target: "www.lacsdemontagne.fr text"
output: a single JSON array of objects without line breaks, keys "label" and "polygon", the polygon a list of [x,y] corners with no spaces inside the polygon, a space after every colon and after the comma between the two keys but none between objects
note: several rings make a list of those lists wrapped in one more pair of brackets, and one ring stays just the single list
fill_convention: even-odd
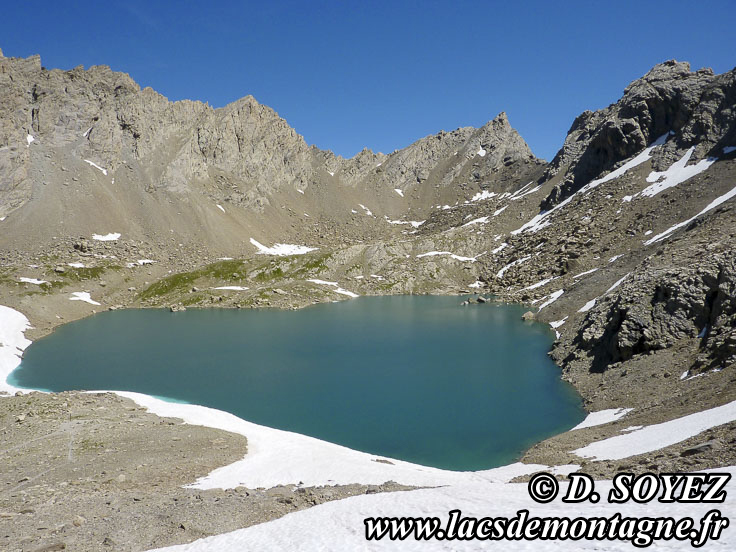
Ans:
[{"label": "www.lacsdemontagne.fr text", "polygon": [[646,547],[659,540],[689,540],[694,547],[701,547],[709,540],[718,540],[723,529],[728,526],[728,519],[722,517],[718,510],[711,510],[697,522],[691,518],[655,517],[623,517],[619,512],[609,517],[572,518],[562,517],[531,517],[528,510],[519,510],[514,517],[479,518],[463,516],[460,510],[451,510],[444,524],[439,517],[381,517],[364,519],[366,540],[380,540],[386,538],[393,540],[413,539],[418,540],[524,540],[618,540],[629,541],[637,547]]}]

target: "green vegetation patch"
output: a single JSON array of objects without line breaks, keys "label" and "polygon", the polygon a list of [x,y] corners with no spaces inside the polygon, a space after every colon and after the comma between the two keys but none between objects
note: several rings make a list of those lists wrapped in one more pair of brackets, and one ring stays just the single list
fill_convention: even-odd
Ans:
[{"label": "green vegetation patch", "polygon": [[192,285],[200,278],[211,278],[224,281],[237,281],[248,278],[246,268],[243,262],[239,260],[227,260],[210,264],[194,271],[178,273],[164,278],[152,284],[145,290],[140,293],[139,299],[152,299],[168,295],[174,292],[182,292]]}]

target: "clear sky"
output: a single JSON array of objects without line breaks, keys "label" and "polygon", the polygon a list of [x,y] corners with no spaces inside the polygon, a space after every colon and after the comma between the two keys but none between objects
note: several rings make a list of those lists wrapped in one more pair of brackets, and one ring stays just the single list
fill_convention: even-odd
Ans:
[{"label": "clear sky", "polygon": [[101,64],[129,73],[141,86],[150,86],[171,99],[197,99],[219,107],[248,94],[277,111],[310,143],[349,158],[364,147],[388,153],[427,135],[464,126],[481,126],[503,110],[537,155],[550,160],[561,145],[574,117],[586,109],[598,109],[618,100],[625,86],[657,63],[673,58],[690,61],[694,69],[707,66],[720,73],[736,67],[736,1],[542,1],[530,2],[462,1],[294,1],[228,2],[132,0],[128,1],[6,2],[0,14],[0,46],[6,56],[41,55],[44,67],[65,69]]}]

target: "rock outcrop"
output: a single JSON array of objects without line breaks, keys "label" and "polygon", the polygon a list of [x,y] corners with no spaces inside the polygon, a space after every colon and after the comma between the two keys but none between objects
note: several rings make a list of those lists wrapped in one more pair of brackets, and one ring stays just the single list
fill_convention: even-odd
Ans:
[{"label": "rock outcrop", "polygon": [[595,112],[587,111],[578,116],[573,123],[563,146],[552,161],[543,178],[547,181],[558,174],[560,181],[542,203],[542,209],[548,209],[565,199],[601,173],[615,168],[618,163],[638,153],[662,135],[672,133],[674,137],[655,159],[655,168],[668,165],[681,156],[683,150],[695,145],[694,160],[721,153],[722,148],[731,144],[736,136],[736,69],[722,75],[714,75],[711,69],[702,69],[692,72],[688,63],[671,60],[658,65],[626,88],[623,97],[613,105]]}]

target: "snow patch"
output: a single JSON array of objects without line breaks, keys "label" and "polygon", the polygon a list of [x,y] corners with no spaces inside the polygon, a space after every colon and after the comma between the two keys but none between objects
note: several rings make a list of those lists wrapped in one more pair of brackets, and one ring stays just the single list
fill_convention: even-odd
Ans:
[{"label": "snow patch", "polygon": [[399,196],[404,197],[404,194],[402,190],[398,188],[395,188],[394,190]]},{"label": "snow patch", "polygon": [[508,205],[505,206],[500,208],[495,211],[494,210],[493,216],[495,217],[502,213],[503,211],[507,209]]},{"label": "snow patch", "polygon": [[608,262],[611,263],[615,262],[615,261],[624,256],[624,254],[618,254],[620,255],[616,255],[610,258]]},{"label": "snow patch", "polygon": [[578,310],[579,313],[583,313],[588,311],[594,307],[596,303],[597,299],[595,298],[586,303],[583,307]]},{"label": "snow patch", "polygon": [[545,279],[536,283],[521,289],[520,291],[532,290],[543,286],[552,281],[556,280],[558,278],[554,277],[550,277],[550,278]]},{"label": "snow patch", "polygon": [[608,409],[589,413],[585,419],[579,424],[571,429],[571,431],[605,424],[613,422],[621,418],[633,410],[632,408],[620,408],[616,409]]},{"label": "snow patch", "polygon": [[[496,196],[496,193],[485,190],[475,194],[470,201],[474,202],[482,200],[490,199]],[[449,206],[445,206],[445,207],[449,209]]]},{"label": "snow patch", "polygon": [[48,283],[48,281],[41,280],[33,278],[23,277],[18,278],[21,282],[39,285]]},{"label": "snow patch", "polygon": [[12,394],[20,390],[7,383],[7,377],[20,363],[23,352],[32,342],[24,337],[24,332],[32,327],[25,315],[11,308],[0,305],[0,390]]},{"label": "snow patch", "polygon": [[108,175],[107,170],[103,168],[91,161],[85,159],[84,161],[89,164],[93,167],[99,170],[106,176]]},{"label": "snow patch", "polygon": [[300,245],[275,243],[273,247],[267,247],[250,237],[250,243],[259,249],[258,250],[257,254],[261,254],[279,256],[302,255],[318,249]]},{"label": "snow patch", "polygon": [[563,295],[564,291],[564,290],[561,289],[555,292],[554,292],[548,296],[547,295],[547,300],[538,307],[538,311],[541,311],[542,309],[556,301],[559,297]]},{"label": "snow patch", "polygon": [[105,235],[93,234],[92,239],[98,241],[114,241],[119,239],[121,235],[120,233],[109,233]]},{"label": "snow patch", "polygon": [[73,262],[71,263],[67,263],[68,265],[69,266],[73,268],[83,268],[86,266],[82,263],[80,262]]},{"label": "snow patch", "polygon": [[593,268],[593,269],[583,272],[573,276],[573,279],[576,279],[586,275],[590,274],[600,269],[598,268]]},{"label": "snow patch", "polygon": [[215,287],[211,289],[220,290],[229,290],[240,291],[244,291],[249,289],[248,287],[238,286],[218,286],[220,287]]},{"label": "snow patch", "polygon": [[420,254],[416,256],[418,258],[434,256],[443,256],[447,255],[456,260],[460,261],[464,261],[475,262],[478,256],[474,257],[466,257],[457,255],[452,253],[448,251],[432,251],[426,253]]},{"label": "snow patch", "polygon": [[75,301],[82,301],[94,305],[100,305],[102,304],[91,299],[89,292],[72,292],[71,295],[70,300]]},{"label": "snow patch", "polygon": [[483,282],[482,282],[478,280],[478,281],[468,285],[469,288],[478,289],[482,287],[483,286]]},{"label": "snow patch", "polygon": [[736,146],[727,146],[723,148],[723,152],[724,154],[728,154],[732,152],[736,151]]},{"label": "snow patch", "polygon": [[488,222],[489,218],[488,216],[484,216],[470,221],[462,225],[462,227],[465,227],[476,224],[484,224]]},{"label": "snow patch", "polygon": [[496,248],[491,251],[492,254],[496,254],[503,250],[504,248],[508,246],[508,243],[504,242],[503,242]]},{"label": "snow patch", "polygon": [[325,285],[335,287],[335,293],[343,294],[352,298],[356,298],[360,296],[353,292],[344,289],[339,287],[337,282],[333,282],[317,279],[309,279],[306,281],[320,285]]},{"label": "snow patch", "polygon": [[477,153],[477,155],[482,156],[480,157],[485,157],[486,153],[487,153],[485,149],[484,150],[482,146],[480,146],[480,148]]},{"label": "snow patch", "polygon": [[631,273],[628,273],[625,275],[613,284],[604,294],[605,295],[617,288],[629,275]]},{"label": "snow patch", "polygon": [[653,197],[665,190],[674,187],[687,180],[708,169],[711,165],[717,161],[717,158],[711,157],[704,159],[693,165],[687,166],[688,161],[695,149],[694,145],[685,153],[681,159],[673,163],[669,168],[662,172],[653,171],[646,178],[647,182],[653,183],[640,192],[640,195],[647,197]]},{"label": "snow patch", "polygon": [[662,449],[695,436],[707,430],[736,420],[736,400],[722,406],[695,413],[663,423],[650,425],[638,430],[592,443],[584,447],[572,451],[572,453],[584,458],[590,458],[597,461],[604,460],[617,460]]},{"label": "snow patch", "polygon": [[557,321],[550,322],[549,325],[550,325],[552,329],[556,329],[564,324],[568,318],[568,316],[567,316],[562,319]]},{"label": "snow patch", "polygon": [[511,268],[528,260],[532,257],[531,256],[527,256],[516,260],[512,262],[500,269],[496,276],[498,277],[496,278],[502,278],[506,271]]},{"label": "snow patch", "polygon": [[644,242],[644,245],[650,245],[666,238],[672,233],[678,229],[687,225],[698,217],[713,209],[728,200],[736,196],[736,187],[735,187],[725,194],[715,199],[696,215],[687,220],[680,223],[676,224],[663,232]]},{"label": "snow patch", "polygon": [[224,213],[225,213],[225,210],[223,206],[219,204],[215,205]]},{"label": "snow patch", "polygon": [[30,147],[30,144],[35,141],[34,137],[29,134],[28,133],[26,138],[27,142],[27,147]]}]

